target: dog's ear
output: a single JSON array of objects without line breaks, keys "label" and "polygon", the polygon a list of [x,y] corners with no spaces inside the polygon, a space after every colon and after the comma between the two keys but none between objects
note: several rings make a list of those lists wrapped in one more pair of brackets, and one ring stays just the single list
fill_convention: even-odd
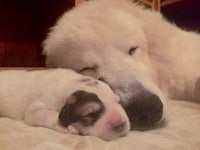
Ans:
[{"label": "dog's ear", "polygon": [[67,100],[65,104],[62,108],[59,114],[59,120],[61,124],[65,127],[69,126],[71,123],[76,122],[77,118],[75,110],[77,108],[75,108],[77,100],[77,92],[76,92],[72,94]]}]

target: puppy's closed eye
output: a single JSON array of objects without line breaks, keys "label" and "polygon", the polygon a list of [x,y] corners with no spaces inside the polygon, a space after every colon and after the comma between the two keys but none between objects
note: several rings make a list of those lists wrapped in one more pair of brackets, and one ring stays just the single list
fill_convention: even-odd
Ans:
[{"label": "puppy's closed eye", "polygon": [[82,108],[83,112],[81,113],[80,122],[83,126],[87,126],[92,125],[100,118],[103,113],[104,109],[102,106],[96,103],[91,104],[93,103],[89,104],[89,105]]},{"label": "puppy's closed eye", "polygon": [[92,117],[88,116],[83,116],[85,117],[81,117],[80,122],[83,126],[91,126],[89,125],[93,124],[94,120]]}]

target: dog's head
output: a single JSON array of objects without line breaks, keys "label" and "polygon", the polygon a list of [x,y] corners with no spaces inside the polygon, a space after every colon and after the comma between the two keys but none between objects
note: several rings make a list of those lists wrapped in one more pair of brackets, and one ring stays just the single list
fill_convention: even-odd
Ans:
[{"label": "dog's head", "polygon": [[[156,40],[153,42],[154,35],[148,36],[150,31],[147,27],[151,24],[146,24],[142,19],[148,19],[155,17],[160,19],[160,15],[147,11],[147,12],[127,1],[119,0],[97,0],[95,1],[90,1],[64,14],[50,33],[44,43],[44,51],[47,57],[47,65],[53,67],[71,68],[80,73],[100,80],[110,85],[114,92],[118,94],[122,100],[122,103],[130,119],[132,128],[146,129],[166,120],[166,103],[165,96],[161,93],[159,82],[162,77],[161,71],[157,68],[162,68],[160,61],[168,61],[159,57],[159,55],[154,48]],[[157,23],[161,23],[159,19]]]},{"label": "dog's head", "polygon": [[79,90],[74,92],[67,100],[65,105],[60,111],[59,120],[62,125],[66,127],[70,125],[74,127],[82,135],[90,135],[99,137],[105,140],[109,140],[113,139],[127,135],[130,130],[130,124],[127,116],[124,110],[120,104],[120,100],[118,96],[112,92],[112,90],[105,84],[97,80],[93,86],[92,90],[86,91],[88,90]]}]

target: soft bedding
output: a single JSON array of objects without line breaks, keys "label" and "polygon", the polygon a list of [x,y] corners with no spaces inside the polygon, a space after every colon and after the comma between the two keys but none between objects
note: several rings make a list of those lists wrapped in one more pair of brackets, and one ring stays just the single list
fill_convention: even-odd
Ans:
[{"label": "soft bedding", "polygon": [[166,126],[161,128],[148,131],[133,131],[127,136],[110,142],[106,142],[98,138],[94,137],[62,134],[46,128],[38,127],[32,127],[27,125],[22,122],[16,121],[6,118],[0,118],[0,150],[65,150],[128,150],[200,150],[200,105],[188,102],[175,100],[171,100],[169,103],[169,122]]}]

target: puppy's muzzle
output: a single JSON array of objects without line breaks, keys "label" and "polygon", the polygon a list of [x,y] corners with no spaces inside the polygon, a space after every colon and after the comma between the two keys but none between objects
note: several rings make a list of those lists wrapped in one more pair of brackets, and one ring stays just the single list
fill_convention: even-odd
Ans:
[{"label": "puppy's muzzle", "polygon": [[112,127],[113,131],[118,132],[118,133],[123,132],[124,128],[125,130],[126,123],[125,122],[121,122],[119,123],[113,124]]},{"label": "puppy's muzzle", "polygon": [[126,121],[122,114],[117,110],[113,110],[115,111],[109,113],[108,121],[107,124],[110,130],[113,132],[118,133],[116,134],[124,133],[124,131],[128,126]]},{"label": "puppy's muzzle", "polygon": [[125,109],[130,120],[131,124],[131,128],[134,129],[141,130],[145,130],[151,128],[158,122],[161,120],[163,112],[163,105],[161,101],[158,96],[150,92],[143,92],[141,93],[132,99],[128,106]]}]

